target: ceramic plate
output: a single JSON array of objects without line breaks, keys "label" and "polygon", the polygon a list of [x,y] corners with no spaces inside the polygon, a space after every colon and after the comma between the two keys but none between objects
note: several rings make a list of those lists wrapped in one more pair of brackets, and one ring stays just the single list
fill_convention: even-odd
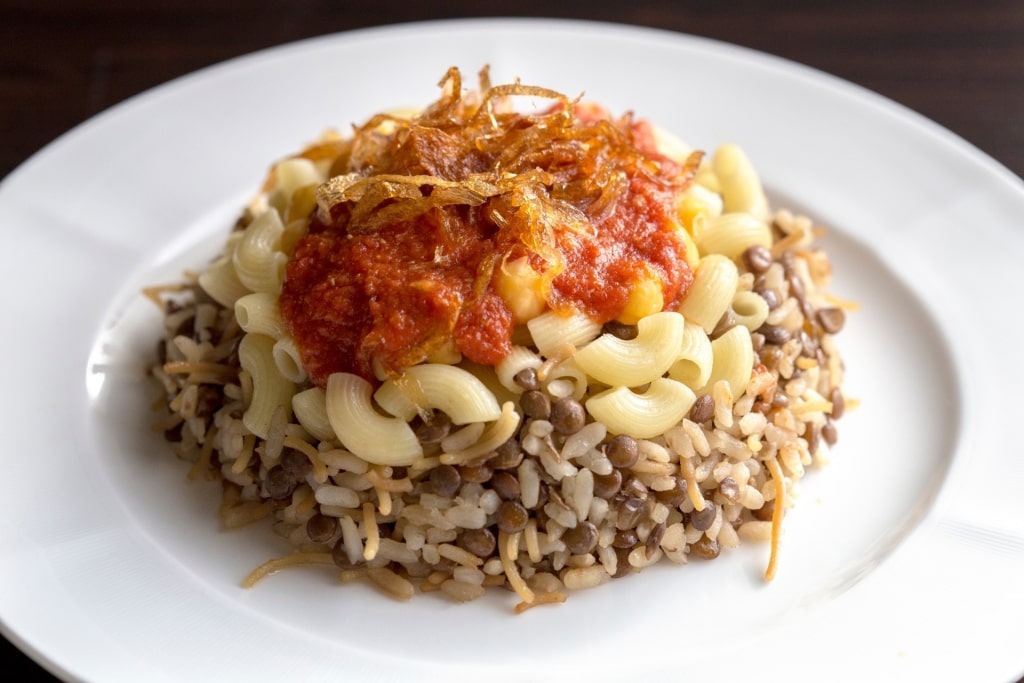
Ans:
[{"label": "ceramic plate", "polygon": [[[207,69],[134,98],[75,129],[26,162],[0,185],[0,221],[9,242],[0,255],[4,373],[3,424],[11,439],[0,485],[0,616],[5,634],[62,677],[86,680],[535,680],[563,673],[591,678],[780,679],[1009,680],[1024,668],[1019,626],[1024,600],[1024,517],[1018,506],[1024,483],[1015,393],[1024,383],[1019,344],[1024,329],[1013,309],[1024,245],[1024,186],[1018,178],[951,133],[892,102],[820,72],[730,45],[673,33],[601,24],[538,20],[468,20],[370,29],[287,45]],[[256,189],[270,163],[335,127],[343,128],[385,108],[430,102],[448,66],[460,66],[469,81],[487,63],[495,83],[520,78],[651,119],[703,150],[736,141],[754,161],[775,204],[807,213],[830,229],[823,243],[834,259],[834,292],[861,304],[839,339],[848,369],[847,392],[861,403],[845,417],[830,465],[803,480],[797,508],[786,518],[777,578],[763,582],[767,547],[747,546],[712,561],[661,567],[571,597],[566,604],[513,616],[511,593],[460,606],[426,594],[398,604],[361,585],[339,586],[332,571],[314,568],[283,572],[246,591],[239,583],[251,569],[283,549],[266,526],[228,533],[217,526],[217,485],[185,481],[186,468],[149,429],[150,388],[143,372],[159,333],[159,313],[139,295],[144,285],[168,281],[214,257],[241,206]]]}]

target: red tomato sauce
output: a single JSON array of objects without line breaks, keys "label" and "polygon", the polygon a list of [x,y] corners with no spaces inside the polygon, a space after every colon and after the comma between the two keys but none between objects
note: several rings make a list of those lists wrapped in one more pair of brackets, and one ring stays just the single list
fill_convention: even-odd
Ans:
[{"label": "red tomato sauce", "polygon": [[[394,374],[452,345],[471,361],[494,366],[510,352],[514,323],[510,309],[494,288],[494,277],[503,260],[528,255],[535,271],[557,268],[546,295],[548,305],[554,309],[575,308],[603,323],[616,318],[626,305],[633,283],[652,274],[660,280],[666,309],[674,308],[693,280],[675,218],[681,167],[657,155],[649,127],[634,122],[627,131],[635,155],[595,160],[612,164],[620,182],[611,202],[594,202],[595,186],[586,183],[599,168],[563,168],[565,157],[538,151],[535,163],[559,179],[542,189],[550,206],[569,205],[571,215],[584,216],[583,226],[566,229],[557,225],[543,234],[548,258],[530,249],[504,219],[541,220],[544,216],[503,196],[491,197],[476,206],[438,206],[367,233],[350,230],[348,207],[335,207],[328,216],[314,211],[307,234],[299,240],[288,265],[279,304],[313,383],[323,386],[332,372],[353,372],[373,381],[375,366]],[[375,164],[376,173],[430,174],[456,180],[493,167],[499,155],[456,140],[451,131],[406,136],[410,142]],[[586,126],[592,110],[573,125]],[[552,265],[550,253],[559,253],[561,264]]]}]

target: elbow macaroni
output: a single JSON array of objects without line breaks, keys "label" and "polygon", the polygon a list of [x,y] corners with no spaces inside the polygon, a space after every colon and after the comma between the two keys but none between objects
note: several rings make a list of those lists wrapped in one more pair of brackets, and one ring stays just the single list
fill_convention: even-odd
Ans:
[{"label": "elbow macaroni", "polygon": [[[199,277],[201,286],[220,304],[234,307],[237,322],[246,333],[239,350],[242,367],[253,376],[253,399],[244,416],[245,425],[257,436],[265,437],[274,407],[285,404],[305,430],[319,440],[337,442],[365,461],[376,464],[409,465],[425,454],[409,423],[441,410],[457,425],[471,425],[482,436],[474,447],[443,455],[450,461],[482,454],[479,448],[495,448],[517,429],[520,420],[512,402],[499,403],[496,391],[514,396],[524,391],[514,378],[526,368],[541,374],[553,393],[585,401],[586,411],[609,431],[646,439],[670,429],[684,418],[697,396],[724,379],[735,397],[743,394],[754,362],[750,334],[768,319],[768,306],[760,296],[740,286],[736,259],[751,245],[771,247],[772,234],[765,220],[766,206],[760,181],[741,149],[724,144],[701,170],[685,197],[697,208],[685,241],[695,280],[675,313],[666,311],[656,279],[642,278],[634,286],[620,321],[637,325],[637,337],[628,341],[603,332],[600,324],[581,312],[542,310],[538,275],[523,262],[506,263],[498,277],[502,298],[514,308],[514,319],[524,322],[533,348],[517,345],[493,370],[490,386],[461,366],[461,355],[453,348],[382,382],[375,392],[365,380],[343,372],[331,376],[326,389],[301,389],[307,378],[298,351],[276,306],[287,258],[281,240],[286,229],[273,202],[269,202],[241,234],[233,235],[228,252]],[[278,163],[273,176],[273,194],[281,206],[323,180],[323,173],[312,161],[297,158]],[[739,323],[712,342],[710,333],[729,310]]]}]

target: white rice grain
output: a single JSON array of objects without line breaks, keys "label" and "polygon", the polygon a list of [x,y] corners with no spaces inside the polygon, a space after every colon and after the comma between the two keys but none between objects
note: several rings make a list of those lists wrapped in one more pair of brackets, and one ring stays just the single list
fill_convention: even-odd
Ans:
[{"label": "white rice grain", "polygon": [[770,541],[772,525],[770,521],[761,521],[755,520],[746,522],[737,529],[738,537],[745,542],[763,542]]},{"label": "white rice grain", "polygon": [[382,558],[387,561],[392,561],[405,564],[418,562],[419,554],[405,544],[389,538],[380,538],[378,547],[377,558]]},{"label": "white rice grain", "polygon": [[604,424],[597,422],[591,422],[565,440],[561,450],[561,457],[566,460],[573,460],[586,454],[600,444],[607,434],[607,430]]},{"label": "white rice grain", "polygon": [[334,506],[342,508],[355,508],[359,507],[361,503],[359,495],[351,489],[334,485],[321,485],[315,491],[315,497],[318,503],[322,505]]},{"label": "white rice grain", "polygon": [[717,538],[720,548],[729,549],[738,547],[740,541],[736,531],[732,524],[726,523],[720,527]]},{"label": "white rice grain", "polygon": [[594,484],[593,473],[588,469],[585,468],[580,470],[574,479],[575,483],[574,494],[570,502],[578,520],[582,521],[587,519],[594,497]]},{"label": "white rice grain", "polygon": [[572,590],[579,590],[596,587],[605,583],[611,579],[608,571],[601,565],[593,565],[593,566],[582,568],[572,568],[565,571],[562,575],[562,580],[566,588]]},{"label": "white rice grain", "polygon": [[355,564],[362,560],[363,554],[363,546],[361,536],[355,521],[349,516],[344,516],[339,519],[342,535],[342,540],[345,551],[350,563]]},{"label": "white rice grain", "polygon": [[517,470],[520,487],[520,494],[522,503],[526,508],[531,509],[535,508],[537,504],[539,495],[540,479],[536,463],[532,460],[525,459],[520,465]]},{"label": "white rice grain", "polygon": [[457,602],[468,602],[479,598],[483,596],[486,590],[483,585],[470,583],[453,579],[449,579],[441,584],[441,590],[451,599]]},{"label": "white rice grain", "polygon": [[480,506],[465,504],[459,504],[448,509],[444,514],[447,520],[456,526],[467,529],[479,529],[484,527],[487,522],[487,513]]}]

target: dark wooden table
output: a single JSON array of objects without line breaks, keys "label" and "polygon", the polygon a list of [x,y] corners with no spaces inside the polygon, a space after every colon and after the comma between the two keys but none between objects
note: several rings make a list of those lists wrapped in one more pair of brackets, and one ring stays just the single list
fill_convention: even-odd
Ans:
[{"label": "dark wooden table", "polygon": [[[1013,0],[934,1],[846,0],[782,2],[747,0],[676,2],[669,0],[525,0],[501,4],[464,0],[379,0],[364,4],[335,0],[250,0],[244,4],[233,0],[79,0],[0,0],[0,179],[67,129],[131,96],[193,70],[252,51],[308,37],[369,26],[419,20],[471,16],[540,16],[594,19],[663,28],[715,38],[768,52],[827,71],[880,93],[919,112],[960,135],[1018,175],[1024,177],[1024,2]],[[18,664],[28,664],[29,674],[16,674],[18,681],[53,681],[6,641],[0,649],[0,669],[16,673]]]}]

